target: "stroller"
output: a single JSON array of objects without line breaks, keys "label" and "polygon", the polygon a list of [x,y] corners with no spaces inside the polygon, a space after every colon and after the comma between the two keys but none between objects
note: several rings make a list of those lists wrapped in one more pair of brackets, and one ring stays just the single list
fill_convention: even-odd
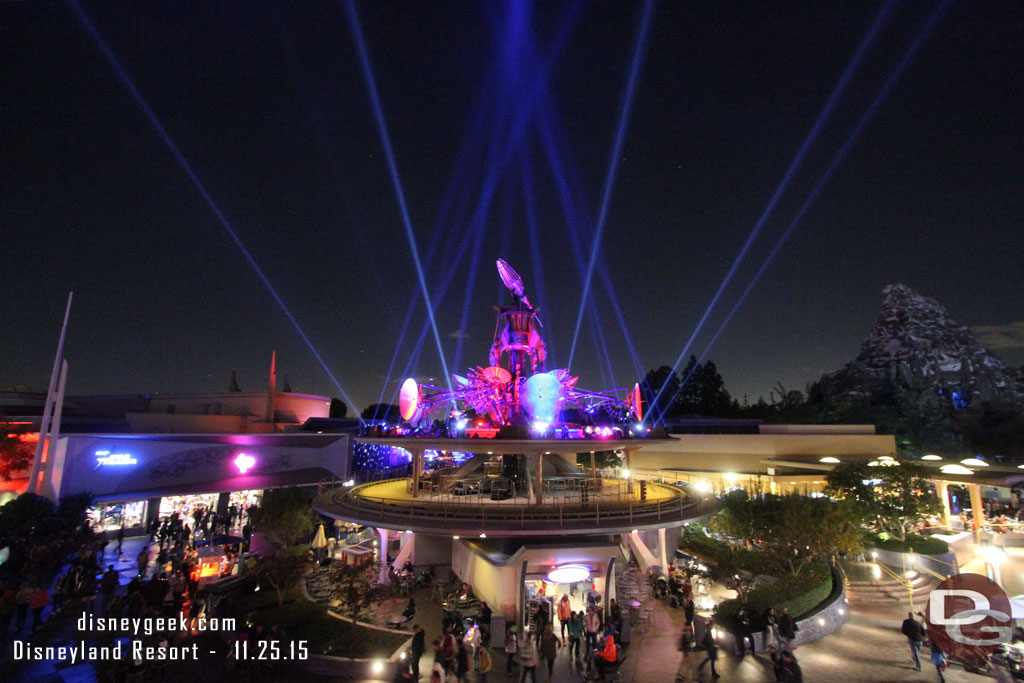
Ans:
[{"label": "stroller", "polygon": [[587,669],[584,675],[584,681],[589,681],[603,683],[622,682],[621,667],[627,657],[621,654],[615,663],[605,663],[602,668],[598,666],[599,657],[591,656],[588,663]]}]

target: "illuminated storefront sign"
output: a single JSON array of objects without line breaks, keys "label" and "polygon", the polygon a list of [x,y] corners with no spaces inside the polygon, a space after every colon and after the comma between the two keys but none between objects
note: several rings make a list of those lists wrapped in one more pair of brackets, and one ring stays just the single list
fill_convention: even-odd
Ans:
[{"label": "illuminated storefront sign", "polygon": [[137,459],[128,453],[112,453],[108,450],[100,450],[95,452],[98,465],[122,466],[127,465],[133,465],[137,463]]}]

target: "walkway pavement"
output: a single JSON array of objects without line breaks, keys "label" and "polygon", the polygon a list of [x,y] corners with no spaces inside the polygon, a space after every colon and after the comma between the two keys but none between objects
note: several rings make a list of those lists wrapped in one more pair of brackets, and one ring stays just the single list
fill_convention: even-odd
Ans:
[{"label": "walkway pavement", "polygon": [[[891,604],[859,603],[855,600],[850,604],[851,618],[841,630],[823,639],[798,647],[796,653],[806,681],[841,682],[938,681],[937,674],[924,657],[925,671],[914,672],[905,638],[898,631],[909,605],[906,600],[894,600]],[[623,682],[673,681],[680,660],[677,645],[683,619],[683,610],[669,608],[664,602],[657,602],[651,629],[646,634],[633,629],[631,641],[624,649],[626,660],[621,669]],[[765,656],[739,658],[721,650],[717,666],[722,681],[774,682],[769,659]],[[96,678],[91,666],[83,665],[59,670],[54,664],[46,662],[19,670],[16,681],[92,683]],[[441,633],[441,611],[424,589],[414,593],[418,610],[414,620],[425,628],[428,650],[421,663],[421,681],[428,682],[432,656],[428,644]],[[138,538],[125,540],[121,559],[116,558],[116,543],[108,545],[103,565],[113,563],[125,584],[135,573],[135,556],[146,539]],[[553,683],[577,683],[583,678],[570,661],[567,650],[562,648],[555,664]],[[506,660],[500,635],[492,648],[494,668],[489,681],[519,681],[519,668],[514,668],[512,677],[505,674]],[[976,683],[989,677],[967,673],[955,664],[946,672],[946,680],[952,683]],[[221,672],[219,661],[206,661],[197,667],[190,667],[190,674],[203,676]],[[303,679],[309,683],[342,679],[308,676]],[[699,680],[710,681],[710,672],[706,666]],[[546,671],[538,667],[539,683],[546,679]],[[698,653],[697,662],[704,660],[704,653]],[[479,680],[474,673],[470,680]]]},{"label": "walkway pavement", "polygon": [[[837,632],[818,641],[797,647],[796,653],[805,681],[835,683],[938,681],[938,675],[927,659],[927,651],[922,653],[923,671],[914,671],[907,642],[898,630],[908,610],[907,600],[897,600],[888,605],[850,603],[851,619]],[[673,681],[681,658],[677,646],[684,618],[682,610],[669,608],[664,602],[657,602],[652,627],[645,635],[633,630],[631,641],[624,649],[626,659],[621,670],[624,682]],[[720,650],[717,666],[722,681],[770,683],[775,680],[770,661],[766,655],[740,658]],[[567,651],[563,647],[555,664],[553,683],[579,683],[582,677],[571,664]],[[511,677],[505,674],[505,655],[501,646],[492,649],[494,665],[489,681],[519,681],[517,667]],[[944,675],[949,683],[975,683],[991,679],[986,676],[968,673],[957,665],[951,665]],[[420,681],[429,682],[430,652],[423,657]],[[441,632],[436,623],[425,624],[428,645]],[[711,681],[710,670],[705,666],[698,680]],[[544,680],[547,672],[538,667],[538,683]],[[697,655],[698,663],[706,658],[702,652]]]}]

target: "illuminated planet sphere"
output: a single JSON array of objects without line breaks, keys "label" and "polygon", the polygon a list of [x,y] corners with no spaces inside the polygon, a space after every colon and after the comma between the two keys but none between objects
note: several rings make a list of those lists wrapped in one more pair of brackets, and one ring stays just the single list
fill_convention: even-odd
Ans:
[{"label": "illuminated planet sphere", "polygon": [[401,417],[405,420],[410,421],[416,421],[420,412],[420,398],[418,385],[413,378],[407,378],[400,389],[400,394],[399,405]]},{"label": "illuminated planet sphere", "polygon": [[551,423],[556,421],[565,398],[565,392],[562,384],[552,373],[538,373],[527,379],[522,388],[520,399],[521,406],[534,421]]}]

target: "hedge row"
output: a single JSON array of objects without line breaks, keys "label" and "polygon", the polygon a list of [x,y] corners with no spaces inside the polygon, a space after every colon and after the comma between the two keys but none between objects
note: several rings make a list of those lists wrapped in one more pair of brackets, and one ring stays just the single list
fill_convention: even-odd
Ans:
[{"label": "hedge row", "polygon": [[948,543],[940,539],[912,534],[907,536],[907,540],[903,541],[890,537],[883,540],[878,534],[871,533],[866,535],[864,539],[865,546],[896,552],[912,552],[924,555],[941,555],[951,552]]},{"label": "hedge row", "polygon": [[278,607],[276,594],[272,589],[251,594],[241,599],[239,609],[244,621],[266,625],[279,624],[289,639],[307,641],[310,652],[350,658],[388,658],[409,636],[400,632],[390,633],[361,627],[350,622],[330,617],[325,606],[309,602],[297,591],[287,591],[283,607]]},{"label": "hedge row", "polygon": [[[745,608],[755,631],[764,629],[763,617],[768,607],[774,607],[777,615],[781,613],[781,607],[787,607],[790,614],[796,619],[809,612],[829,597],[832,589],[832,576],[826,562],[819,561],[809,564],[798,577],[787,575],[781,577],[777,582],[760,587],[750,592]],[[727,628],[732,628],[732,617],[741,604],[737,598],[721,602],[715,609],[715,620]]]}]

